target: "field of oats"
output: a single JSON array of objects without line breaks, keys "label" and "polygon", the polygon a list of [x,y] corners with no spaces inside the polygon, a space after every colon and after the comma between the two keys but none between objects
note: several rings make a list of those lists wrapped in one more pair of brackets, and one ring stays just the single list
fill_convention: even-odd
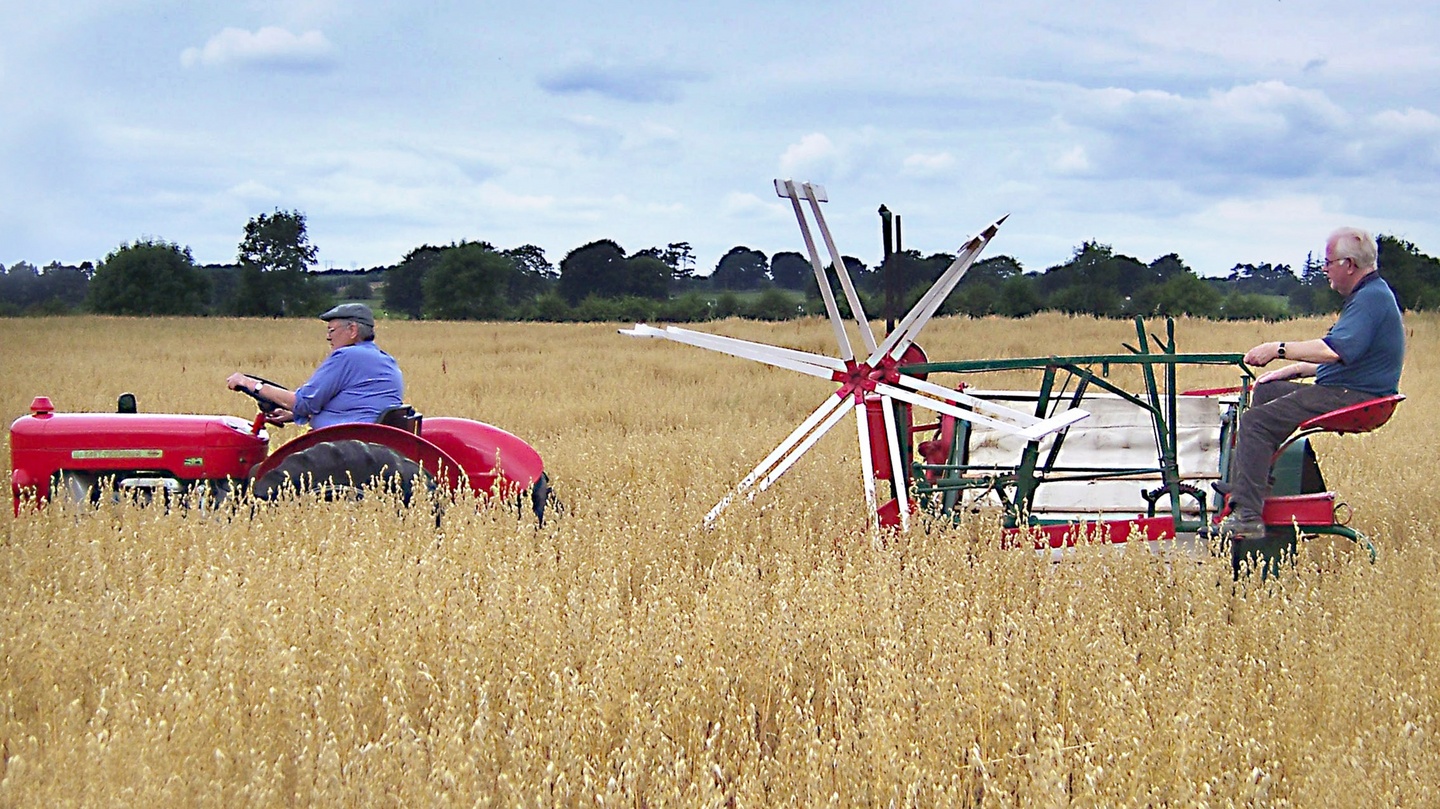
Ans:
[{"label": "field of oats", "polygon": [[[381,323],[378,341],[402,363],[411,400],[424,414],[475,417],[524,436],[542,452],[568,512],[539,531],[502,508],[449,509],[441,522],[383,501],[284,504],[235,517],[129,506],[0,518],[0,805],[342,805],[1433,806],[1440,802],[1440,560],[1435,425],[1440,419],[1440,317],[1412,314],[1404,403],[1389,426],[1371,435],[1315,439],[1325,473],[1380,550],[1376,563],[1342,549],[1314,552],[1280,580],[1232,585],[1227,558],[1179,561],[1085,549],[1057,563],[1000,547],[992,514],[870,543],[850,427],[837,429],[772,490],[729,510],[713,532],[698,528],[703,514],[831,390],[825,383],[676,345],[619,337],[613,325]],[[43,393],[62,410],[112,410],[117,393],[133,390],[143,410],[251,415],[251,401],[222,387],[234,369],[298,385],[326,351],[319,321],[71,319],[0,320],[0,412],[7,424]],[[1134,337],[1130,324],[1049,316],[1023,321],[936,320],[921,342],[935,359],[1114,351]],[[1241,351],[1260,340],[1317,336],[1327,320],[1272,324],[1178,323],[1181,351]],[[814,320],[782,324],[722,322],[707,329],[831,354],[829,325]],[[1199,378],[1186,387],[1231,384],[1232,378]]]}]

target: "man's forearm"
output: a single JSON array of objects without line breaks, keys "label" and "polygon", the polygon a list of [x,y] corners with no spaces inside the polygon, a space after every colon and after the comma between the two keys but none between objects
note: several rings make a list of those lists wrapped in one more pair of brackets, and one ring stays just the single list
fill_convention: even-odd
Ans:
[{"label": "man's forearm", "polygon": [[296,398],[295,392],[270,384],[266,384],[257,392],[259,396],[282,407],[287,410],[293,411],[295,406]]},{"label": "man's forearm", "polygon": [[[1322,338],[1309,340],[1295,343],[1285,343],[1286,349],[1286,358],[1308,364],[1333,363],[1341,359]],[[1314,376],[1314,368],[1312,368],[1307,376]]]},{"label": "man's forearm", "polygon": [[1297,342],[1279,341],[1257,345],[1245,354],[1244,360],[1248,364],[1262,367],[1277,359],[1316,364],[1337,362],[1341,359],[1322,338]]}]

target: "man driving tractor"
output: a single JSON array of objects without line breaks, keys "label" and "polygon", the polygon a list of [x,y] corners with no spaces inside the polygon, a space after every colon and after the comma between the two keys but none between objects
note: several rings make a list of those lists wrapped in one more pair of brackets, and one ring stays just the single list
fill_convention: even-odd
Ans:
[{"label": "man driving tractor", "polygon": [[309,379],[294,392],[238,372],[227,377],[227,386],[233,390],[245,390],[280,408],[266,418],[273,424],[292,422],[317,429],[338,424],[375,421],[382,412],[401,405],[403,400],[403,377],[396,361],[374,343],[374,317],[370,308],[357,302],[337,305],[319,316],[327,324],[326,332],[331,351]]}]

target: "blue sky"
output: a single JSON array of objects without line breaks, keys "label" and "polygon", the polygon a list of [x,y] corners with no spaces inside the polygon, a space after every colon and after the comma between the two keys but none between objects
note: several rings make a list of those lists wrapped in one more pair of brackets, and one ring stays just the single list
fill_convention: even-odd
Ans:
[{"label": "blue sky", "polygon": [[873,265],[881,253],[877,208],[882,203],[903,216],[905,247],[949,252],[996,216],[1011,215],[987,254],[1016,256],[1029,271],[1064,262],[1082,241],[1093,238],[1146,262],[1173,250],[1201,274],[1222,274],[1238,262],[1300,264],[1336,225],[1353,224],[1406,238],[1433,256],[1440,253],[1440,14],[1418,0],[1188,2],[904,2],[622,2],[396,3],[314,0],[218,3],[100,0],[39,4],[0,2],[0,264],[96,261],[124,242],[151,237],[187,245],[201,263],[232,261],[249,218],[278,209],[303,211],[323,268],[391,265],[417,245],[482,239],[502,248],[537,243],[554,263],[589,240],[612,238],[628,251],[688,240],[703,274],[733,245],[773,252],[804,249],[791,214],[770,185],[778,177],[816,182],[830,193],[826,213],[841,250]]}]

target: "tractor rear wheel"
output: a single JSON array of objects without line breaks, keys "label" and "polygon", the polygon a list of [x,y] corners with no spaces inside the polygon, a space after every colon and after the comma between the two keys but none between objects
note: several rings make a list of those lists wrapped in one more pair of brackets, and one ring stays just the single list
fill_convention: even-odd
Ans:
[{"label": "tractor rear wheel", "polygon": [[327,500],[359,499],[366,490],[395,491],[408,506],[417,480],[426,478],[417,462],[386,446],[357,440],[343,440],[317,444],[295,452],[255,482],[251,491],[257,499],[274,500],[286,491],[321,495]]}]

